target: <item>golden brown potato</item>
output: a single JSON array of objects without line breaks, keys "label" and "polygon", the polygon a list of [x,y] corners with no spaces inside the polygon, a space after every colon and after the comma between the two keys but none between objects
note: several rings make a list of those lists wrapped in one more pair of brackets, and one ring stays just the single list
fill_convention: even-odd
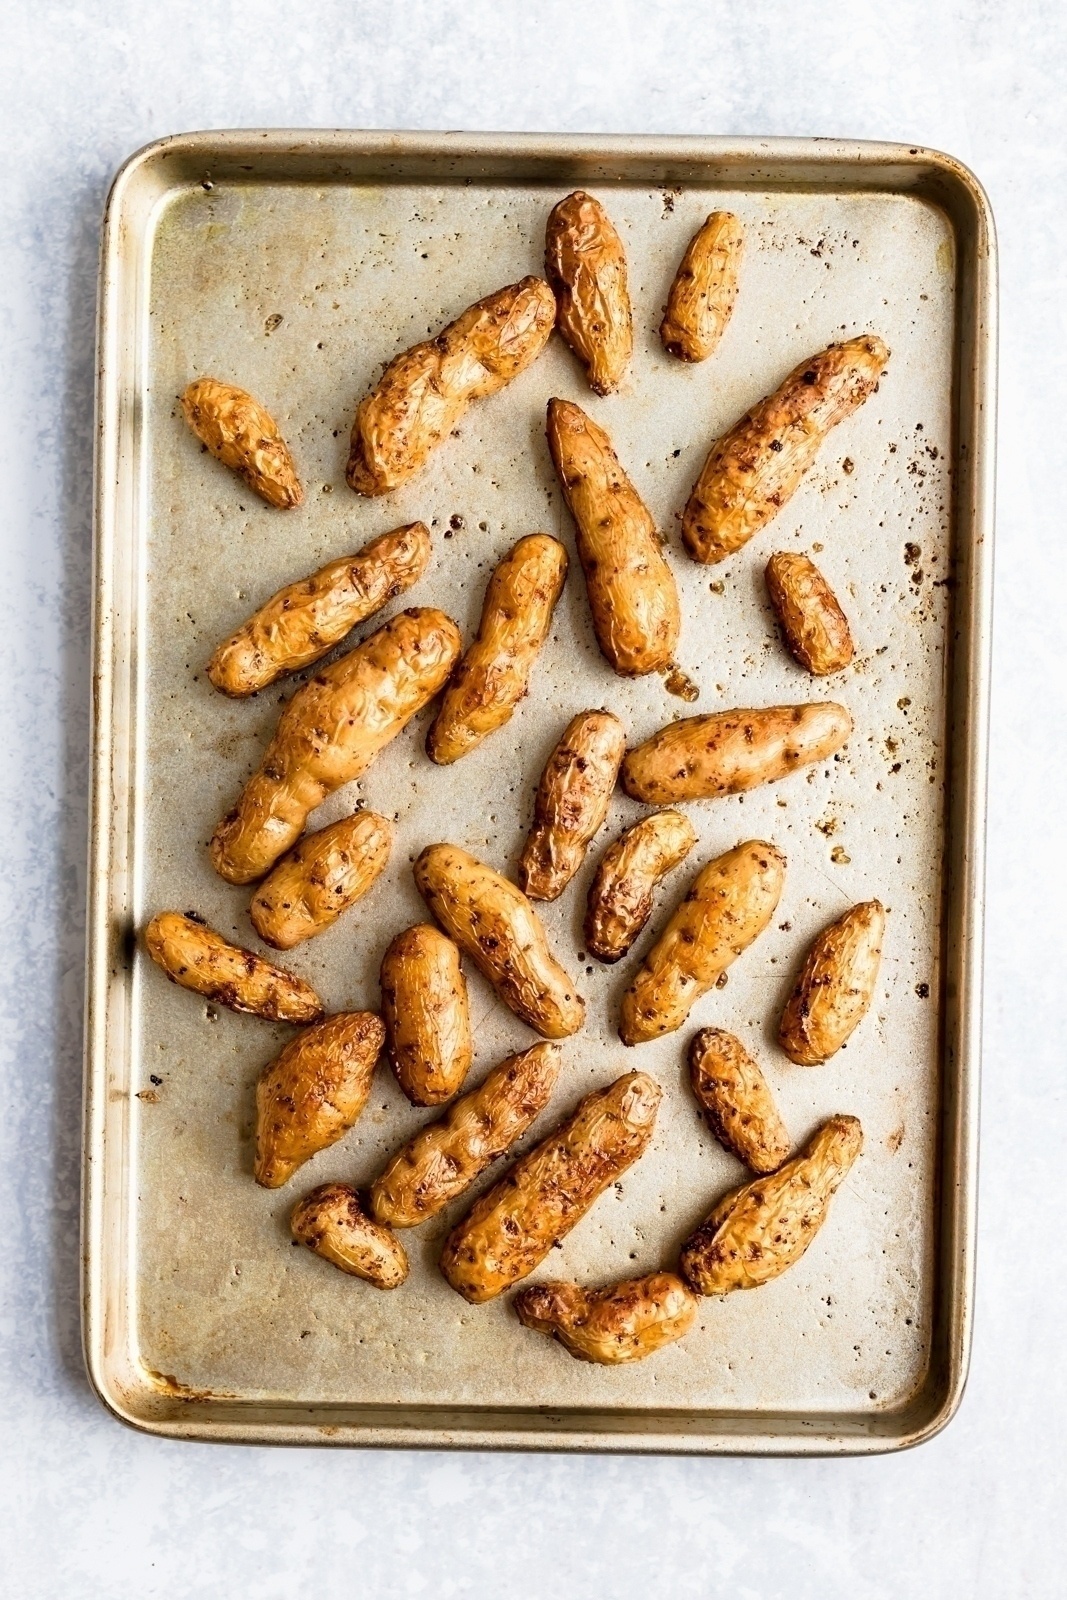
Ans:
[{"label": "golden brown potato", "polygon": [[371,1213],[380,1221],[396,1228],[410,1227],[429,1219],[465,1191],[484,1169],[507,1151],[547,1105],[559,1073],[559,1046],[544,1042],[509,1058],[489,1073],[481,1085],[455,1102],[443,1119],[425,1128],[395,1154],[370,1189]]},{"label": "golden brown potato", "polygon": [[849,739],[853,725],[848,710],[835,702],[739,709],[675,720],[626,755],[621,771],[623,787],[630,796],[649,804],[662,805],[747,791],[763,783],[777,781],[800,767],[827,759]]},{"label": "golden brown potato", "polygon": [[860,1122],[853,1116],[834,1116],[819,1129],[804,1152],[772,1174],[759,1177],[725,1195],[707,1219],[683,1246],[680,1265],[683,1276],[697,1294],[722,1295],[737,1289],[756,1288],[781,1274],[801,1258],[827,1216],[830,1200],[861,1151],[863,1138]]},{"label": "golden brown potato", "polygon": [[256,1148],[254,1168],[256,1182],[267,1188],[281,1187],[304,1162],[342,1137],[355,1124],[368,1101],[375,1067],[384,1043],[384,1026],[375,1012],[337,1013],[302,1031],[261,1074],[256,1093]]},{"label": "golden brown potato", "polygon": [[393,840],[393,823],[382,815],[364,809],[305,837],[278,863],[257,890],[250,907],[250,918],[258,934],[267,944],[279,949],[290,949],[327,928],[367,892],[387,865]]},{"label": "golden brown potato", "polygon": [[878,976],[885,925],[885,908],[875,900],[855,905],[816,936],[784,1010],[779,1031],[779,1041],[786,1055],[798,1065],[817,1065],[829,1059],[850,1036],[870,1006]]},{"label": "golden brown potato", "polygon": [[408,1274],[408,1261],[402,1245],[387,1228],[367,1217],[362,1211],[356,1191],[343,1183],[323,1184],[298,1202],[291,1215],[291,1229],[294,1237],[308,1248],[345,1272],[365,1280],[382,1289],[393,1289],[403,1283]]},{"label": "golden brown potato", "polygon": [[456,944],[432,926],[421,923],[396,935],[383,956],[380,974],[383,1013],[390,1059],[402,1091],[414,1105],[431,1106],[445,1103],[458,1092],[471,1065],[473,1050],[467,988]]},{"label": "golden brown potato", "polygon": [[714,564],[737,550],[777,514],[798,487],[829,431],[875,392],[890,353],[878,337],[867,335],[831,347],[797,366],[775,392],[755,405],[711,450],[683,513],[682,538],[693,560]]},{"label": "golden brown potato", "polygon": [[559,1039],[577,1032],[584,1023],[585,1005],[571,978],[553,957],[543,928],[530,901],[515,885],[456,846],[441,843],[425,848],[415,862],[414,874],[417,887],[437,921],[473,961],[512,1011],[545,1038]]},{"label": "golden brown potato", "polygon": [[190,383],[181,397],[180,405],[188,425],[199,440],[222,464],[235,471],[255,493],[277,509],[299,506],[304,495],[292,458],[277,426],[265,408],[244,390],[216,378],[203,378]]},{"label": "golden brown potato", "polygon": [[564,546],[545,533],[522,538],[496,568],[487,585],[478,634],[453,674],[427,738],[427,752],[436,764],[450,764],[474,749],[489,734],[507,723],[527,690],[529,675],[550,628],[553,611],[566,578],[568,559]]},{"label": "golden brown potato", "polygon": [[441,1270],[451,1286],[472,1303],[484,1303],[529,1274],[556,1244],[579,1222],[602,1192],[642,1154],[651,1140],[662,1091],[657,1082],[643,1073],[628,1073],[604,1089],[589,1094],[580,1102],[572,1116],[544,1141],[522,1157],[477,1202],[449,1236],[441,1260]]},{"label": "golden brown potato", "polygon": [[800,665],[814,675],[829,675],[848,666],[854,655],[854,646],[847,618],[824,576],[808,557],[800,553],[778,552],[770,558],[765,573],[768,594],[780,624],[788,648]]},{"label": "golden brown potato", "polygon": [[424,524],[418,521],[377,537],[355,554],[333,561],[315,573],[278,591],[234,634],[217,648],[207,666],[207,675],[218,690],[234,697],[248,696],[318,660],[353,629],[414,584],[425,571],[431,556],[430,534]]},{"label": "golden brown potato", "polygon": [[556,900],[581,865],[590,842],[604,821],[625,750],[626,734],[620,719],[603,710],[580,713],[572,719],[544,768],[536,794],[533,824],[518,863],[518,881],[525,893],[533,900]]},{"label": "golden brown potato", "polygon": [[145,931],[145,945],[152,959],[172,981],[236,1012],[247,1012],[274,1021],[308,1023],[322,1016],[325,1008],[315,991],[303,980],[276,967],[248,950],[232,945],[194,916],[166,911],[153,918]]},{"label": "golden brown potato", "polygon": [[576,526],[578,554],[584,571],[594,628],[601,651],[616,673],[632,676],[665,669],[672,664],[680,629],[680,610],[675,578],[664,556],[653,519],[623,469],[605,432],[574,403],[552,398],[548,407],[547,437],[559,482]]},{"label": "golden brown potato", "polygon": [[695,1317],[698,1303],[680,1279],[672,1273],[660,1272],[638,1279],[626,1280],[596,1291],[585,1290],[571,1282],[547,1282],[520,1291],[512,1303],[522,1325],[555,1337],[575,1358],[599,1364],[618,1364],[639,1360],[680,1339],[687,1332]]},{"label": "golden brown potato", "polygon": [[717,346],[733,311],[738,291],[739,270],[744,244],[744,234],[738,218],[729,212],[712,212],[690,242],[671,287],[666,312],[660,327],[661,338],[667,352],[687,362],[699,362],[708,358]]},{"label": "golden brown potato", "polygon": [[353,491],[372,497],[394,489],[418,471],[435,448],[451,434],[472,400],[496,393],[532,363],[548,343],[556,317],[556,300],[548,284],[532,275],[477,302],[434,338],[420,343],[392,359],[374,390],[360,402],[353,426],[346,478]]},{"label": "golden brown potato", "polygon": [[691,1085],[711,1130],[722,1145],[756,1173],[772,1173],[790,1156],[790,1141],[765,1078],[758,1065],[736,1036],[715,1028],[703,1028],[691,1040],[688,1057]]},{"label": "golden brown potato", "polygon": [[442,612],[432,608],[414,608],[398,615],[337,661],[317,672],[286,704],[258,772],[248,782],[235,808],[218,825],[209,848],[214,869],[229,882],[241,885],[263,877],[300,836],[310,813],[335,789],[362,775],[380,752],[435,695],[447,679],[460,652],[460,629]]},{"label": "golden brown potato", "polygon": [[634,1045],[676,1030],[686,1019],[693,1005],[766,927],[776,907],[784,884],[786,858],[772,844],[757,840],[740,844],[702,867],[623,996],[619,1032],[625,1045]]},{"label": "golden brown potato", "polygon": [[586,369],[589,385],[602,396],[617,388],[630,362],[633,345],[633,327],[625,255],[621,239],[599,201],[582,191],[575,191],[557,204],[549,216],[546,232],[546,274],[556,294],[558,306],[557,321],[561,334]]},{"label": "golden brown potato", "polygon": [[627,953],[651,915],[654,892],[663,878],[686,858],[697,837],[687,817],[676,811],[666,810],[641,819],[609,847],[602,858],[589,891],[584,928],[586,946],[601,962],[614,963]]}]

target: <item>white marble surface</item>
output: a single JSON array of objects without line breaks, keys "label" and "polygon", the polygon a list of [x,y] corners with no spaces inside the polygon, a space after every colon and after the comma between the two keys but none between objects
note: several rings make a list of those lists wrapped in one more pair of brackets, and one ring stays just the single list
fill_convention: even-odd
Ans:
[{"label": "white marble surface", "polygon": [[[898,1596],[1056,1597],[1064,1592],[1064,1383],[1060,1336],[1067,1300],[1056,1200],[1066,1125],[1060,986],[1066,962],[1061,796],[1067,777],[1063,625],[1053,598],[1067,577],[1063,517],[1066,299],[1067,12],[1058,1],[836,0],[800,7],[791,0],[549,0],[295,0],[162,4],[0,0],[0,269],[3,623],[0,716],[8,844],[0,881],[4,984],[0,1122],[0,1564],[10,1596],[373,1596],[672,1595],[884,1600]],[[93,335],[97,226],[110,174],[131,149],[167,131],[229,125],[392,126],[843,135],[910,139],[954,151],[987,183],[999,222],[1003,272],[1002,419],[992,783],[980,1281],[972,1378],[961,1413],[942,1437],[909,1455],[852,1462],[632,1459],[239,1450],[162,1442],[125,1432],[92,1399],[82,1374],[77,1317],[77,1220]]]}]

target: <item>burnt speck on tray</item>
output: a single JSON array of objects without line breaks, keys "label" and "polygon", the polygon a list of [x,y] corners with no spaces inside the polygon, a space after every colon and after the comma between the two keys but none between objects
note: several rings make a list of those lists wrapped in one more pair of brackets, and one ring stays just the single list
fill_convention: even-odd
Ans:
[{"label": "burnt speck on tray", "polygon": [[930,991],[930,987],[928,982],[921,982],[915,985],[915,992],[918,997],[922,999],[929,999]]}]

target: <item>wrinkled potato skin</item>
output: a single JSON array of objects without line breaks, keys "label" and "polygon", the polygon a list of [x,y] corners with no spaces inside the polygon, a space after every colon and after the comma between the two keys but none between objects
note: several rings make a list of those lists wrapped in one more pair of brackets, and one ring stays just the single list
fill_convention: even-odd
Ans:
[{"label": "wrinkled potato skin", "polygon": [[690,555],[699,562],[716,563],[739,549],[777,514],[799,486],[830,430],[875,392],[890,353],[882,341],[871,334],[831,347],[800,364],[774,393],[758,403],[712,448],[682,516],[682,538]]},{"label": "wrinkled potato skin", "polygon": [[389,1057],[401,1088],[413,1105],[438,1106],[457,1094],[470,1068],[473,1055],[468,992],[456,944],[435,928],[421,923],[402,932],[390,943],[381,963],[380,983]]},{"label": "wrinkled potato skin", "polygon": [[617,388],[629,365],[633,347],[632,312],[628,289],[626,261],[622,241],[600,202],[582,191],[576,191],[558,203],[549,216],[546,232],[546,273],[558,303],[557,323],[561,334],[586,369],[589,385],[597,394],[605,395]]},{"label": "wrinkled potato skin", "polygon": [[295,1206],[291,1215],[291,1228],[294,1238],[341,1270],[366,1281],[381,1289],[394,1289],[405,1281],[409,1269],[406,1254],[402,1245],[387,1228],[367,1217],[362,1211],[356,1191],[343,1183],[327,1183],[311,1192]]},{"label": "wrinkled potato skin", "polygon": [[547,436],[558,479],[576,527],[578,553],[584,571],[593,624],[600,649],[616,674],[634,676],[665,669],[672,663],[680,631],[680,608],[675,578],[665,558],[653,518],[624,471],[606,433],[575,404],[555,398],[548,405]]},{"label": "wrinkled potato skin", "polygon": [[680,1263],[682,1274],[696,1294],[723,1295],[737,1289],[758,1288],[799,1261],[826,1218],[830,1200],[863,1148],[861,1123],[853,1116],[834,1116],[819,1129],[804,1152],[770,1175],[764,1175],[725,1195],[708,1218],[683,1246]]},{"label": "wrinkled potato skin", "polygon": [[559,1046],[545,1042],[503,1061],[477,1088],[456,1101],[443,1119],[425,1128],[393,1156],[370,1190],[371,1212],[377,1220],[396,1228],[415,1226],[433,1216],[465,1191],[481,1172],[513,1146],[548,1103],[559,1074]]},{"label": "wrinkled potato skin", "polygon": [[600,961],[613,964],[626,954],[651,916],[654,892],[663,878],[686,858],[697,838],[689,819],[677,811],[666,810],[646,817],[629,829],[604,853],[589,891],[584,928],[585,946]]},{"label": "wrinkled potato skin", "polygon": [[212,378],[203,378],[190,383],[179,400],[186,420],[193,433],[221,463],[236,472],[251,489],[274,508],[290,508],[301,504],[303,493],[292,458],[273,418],[250,394],[234,385]]},{"label": "wrinkled potato skin", "polygon": [[710,1128],[720,1143],[753,1171],[763,1174],[775,1171],[789,1157],[791,1144],[764,1074],[738,1038],[722,1030],[707,1027],[696,1034],[689,1045],[688,1060],[692,1089]]},{"label": "wrinkled potato skin", "polygon": [[885,926],[885,910],[876,900],[856,905],[822,931],[813,942],[784,1011],[779,1030],[779,1043],[789,1058],[799,1065],[818,1065],[830,1058],[849,1037],[870,1007],[878,977]]},{"label": "wrinkled potato skin", "polygon": [[317,572],[278,591],[239,630],[217,648],[206,668],[214,687],[235,698],[254,694],[283,676],[297,672],[320,659],[353,629],[383,607],[388,601],[410,588],[425,571],[431,556],[430,534],[423,523],[412,523],[374,539],[355,554],[330,563]]},{"label": "wrinkled potato skin", "polygon": [[626,732],[619,719],[605,710],[579,713],[569,724],[543,770],[536,795],[533,826],[523,848],[518,867],[519,885],[532,900],[556,900],[580,867],[589,844],[604,821],[625,750]]},{"label": "wrinkled potato skin", "polygon": [[845,669],[853,659],[854,645],[847,618],[825,577],[808,557],[800,553],[778,552],[770,558],[765,573],[768,593],[789,650],[801,666],[814,675],[823,676]]},{"label": "wrinkled potato skin", "polygon": [[250,919],[261,939],[276,949],[289,949],[324,931],[368,891],[388,863],[394,832],[392,821],[377,813],[365,809],[302,838],[294,848],[280,860],[255,893],[250,908]]},{"label": "wrinkled potato skin", "polygon": [[734,308],[738,291],[740,264],[744,246],[744,234],[738,218],[729,212],[712,212],[690,242],[671,287],[666,312],[660,328],[661,339],[668,353],[688,362],[700,362],[711,356],[721,339]]},{"label": "wrinkled potato skin", "polygon": [[423,849],[414,866],[415,883],[436,920],[467,954],[513,1012],[543,1037],[557,1039],[572,1035],[584,1025],[585,1006],[572,979],[553,957],[542,925],[529,899],[503,876],[452,844],[437,844]]},{"label": "wrinkled potato skin", "polygon": [[367,1102],[377,1061],[384,1045],[384,1026],[374,1012],[336,1013],[300,1033],[263,1072],[256,1089],[256,1147],[254,1169],[256,1182],[267,1188],[281,1187],[308,1158],[336,1142],[356,1123]]},{"label": "wrinkled potato skin", "polygon": [[152,919],[144,934],[147,952],[172,981],[234,1011],[257,1015],[272,1021],[311,1023],[323,1015],[325,1007],[309,984],[247,950],[234,946],[201,922],[177,912],[162,912]]},{"label": "wrinkled potato skin", "polygon": [[827,759],[843,745],[852,733],[852,718],[846,708],[830,701],[800,705],[737,709],[676,720],[626,755],[621,772],[623,786],[629,796],[649,804],[660,805],[743,792],[764,783],[777,781],[803,766]]},{"label": "wrinkled potato skin", "polygon": [[510,721],[517,703],[526,695],[530,672],[548,634],[554,609],[567,575],[568,559],[564,546],[545,533],[522,538],[496,568],[487,585],[477,636],[453,674],[427,738],[427,753],[436,764],[450,764],[475,748],[485,737]]},{"label": "wrinkled potato skin", "polygon": [[626,1280],[592,1292],[568,1282],[548,1282],[520,1291],[512,1304],[523,1326],[554,1336],[576,1359],[604,1365],[615,1365],[640,1360],[682,1337],[692,1324],[699,1305],[682,1280],[672,1273],[660,1272],[638,1279]]},{"label": "wrinkled potato skin", "polygon": [[263,877],[300,836],[310,813],[334,790],[362,775],[380,752],[441,689],[459,656],[461,640],[457,624],[434,608],[415,608],[399,614],[336,662],[318,671],[287,703],[258,772],[248,782],[235,808],[218,824],[209,850],[215,870],[229,882],[242,885]]},{"label": "wrinkled potato skin", "polygon": [[491,1189],[478,1199],[465,1219],[449,1235],[441,1260],[441,1271],[452,1287],[472,1303],[484,1303],[531,1273],[556,1242],[566,1236],[604,1191],[645,1151],[652,1137],[662,1090],[657,1082],[643,1073],[628,1073],[604,1089],[585,1096],[571,1117],[544,1141],[518,1160]]},{"label": "wrinkled potato skin", "polygon": [[771,844],[760,840],[743,842],[700,870],[623,996],[619,1032],[624,1045],[635,1045],[674,1031],[684,1023],[693,1005],[766,927],[776,907],[784,884],[786,858]]},{"label": "wrinkled potato skin", "polygon": [[414,475],[457,425],[471,401],[496,393],[528,367],[547,345],[556,317],[556,298],[545,280],[530,276],[475,303],[433,339],[419,343],[391,360],[377,386],[359,405],[353,427],[346,476],[351,489],[370,497],[389,492]]}]

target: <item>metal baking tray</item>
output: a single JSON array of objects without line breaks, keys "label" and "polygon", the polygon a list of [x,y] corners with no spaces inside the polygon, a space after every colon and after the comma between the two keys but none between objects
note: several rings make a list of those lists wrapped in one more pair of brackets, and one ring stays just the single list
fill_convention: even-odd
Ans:
[{"label": "metal baking tray", "polygon": [[[100,293],[94,703],[84,1191],[84,1325],[88,1372],[117,1417],[159,1435],[236,1441],[811,1454],[885,1451],[927,1439],[953,1415],[965,1383],[973,1298],[995,375],[995,244],[983,191],[956,160],[917,147],[825,141],[273,131],[190,134],[158,142],[129,159],[106,208]],[[515,865],[542,761],[573,711],[606,704],[623,716],[635,740],[688,711],[831,697],[849,704],[857,732],[834,762],[746,795],[689,807],[700,844],[661,902],[677,896],[687,869],[745,837],[770,837],[788,853],[788,881],[774,926],[675,1036],[627,1052],[613,1031],[618,998],[663,909],[621,969],[579,955],[584,895],[600,846],[545,922],[590,1003],[587,1030],[566,1043],[560,1088],[526,1144],[590,1089],[639,1064],[667,1089],[653,1147],[538,1271],[598,1282],[659,1266],[741,1171],[704,1130],[683,1080],[684,1046],[695,1025],[715,1021],[758,1050],[797,1142],[833,1111],[860,1115],[867,1143],[818,1240],[797,1267],[761,1291],[705,1302],[688,1338],[635,1368],[596,1369],[519,1327],[506,1301],[470,1307],[436,1273],[439,1241],[458,1209],[405,1236],[413,1271],[401,1292],[379,1294],[291,1246],[286,1221],[295,1197],[330,1177],[366,1183],[385,1155],[431,1114],[411,1109],[383,1065],[362,1122],[279,1193],[251,1181],[252,1085],[287,1031],[216,1010],[166,982],[140,951],[137,932],[158,908],[194,908],[238,942],[252,942],[247,899],[211,872],[204,842],[257,761],[287,684],[240,704],[214,693],[202,670],[210,649],[275,588],[395,525],[420,517],[433,526],[435,563],[405,603],[442,605],[470,635],[490,568],[519,535],[546,528],[574,547],[543,439],[545,400],[571,396],[602,422],[668,538],[685,614],[678,660],[701,690],[692,708],[671,697],[661,679],[616,679],[596,651],[576,562],[527,698],[509,726],[452,769],[434,769],[423,753],[424,718],[314,818],[318,826],[363,800],[398,817],[391,870],[336,927],[286,958],[336,1008],[376,1005],[379,957],[396,931],[425,915],[407,865],[424,842],[447,837],[506,870]],[[342,470],[353,409],[386,360],[498,286],[541,269],[545,216],[576,185],[601,194],[627,245],[637,343],[627,390],[598,400],[561,340],[501,395],[476,405],[418,478],[388,498],[358,499]],[[722,566],[698,567],[681,552],[676,519],[710,442],[808,352],[865,329],[885,337],[893,358],[878,395],[836,430],[802,488],[765,533]],[[817,1071],[790,1066],[773,1041],[780,1006],[810,935],[850,903],[877,894],[891,910],[877,1004],[844,1051]],[[208,372],[246,385],[278,415],[307,486],[304,507],[281,515],[260,504],[198,447],[175,409],[185,383]],[[684,244],[709,210],[724,206],[743,218],[748,245],[737,312],[714,359],[689,368],[663,354],[655,330]],[[814,550],[855,625],[857,661],[829,686],[812,682],[782,649],[764,597],[762,565],[774,548]],[[478,1076],[531,1036],[472,974]],[[642,811],[619,794],[601,842]]]}]

